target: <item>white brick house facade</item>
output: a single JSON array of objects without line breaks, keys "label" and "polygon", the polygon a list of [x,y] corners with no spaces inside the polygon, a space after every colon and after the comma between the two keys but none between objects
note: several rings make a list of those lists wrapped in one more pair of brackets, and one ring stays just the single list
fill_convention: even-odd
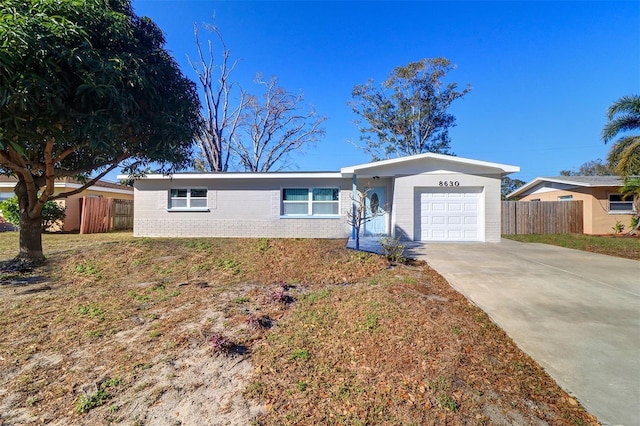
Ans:
[{"label": "white brick house facade", "polygon": [[410,240],[457,241],[500,241],[500,185],[502,176],[519,171],[518,167],[435,154],[421,154],[412,156],[343,168],[340,172],[280,173],[187,173],[168,176],[149,175],[134,182],[134,235],[153,237],[242,237],[295,238],[347,238],[352,232],[347,222],[346,212],[351,210],[354,191],[375,188],[376,198],[370,205],[384,210],[373,233],[389,234]]}]

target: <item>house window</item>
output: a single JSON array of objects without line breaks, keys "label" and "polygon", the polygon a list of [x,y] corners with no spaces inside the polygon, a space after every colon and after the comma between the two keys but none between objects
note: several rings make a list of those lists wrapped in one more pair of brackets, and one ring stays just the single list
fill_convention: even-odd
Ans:
[{"label": "house window", "polygon": [[558,201],[572,201],[573,199],[573,195],[561,195],[563,196],[558,196]]},{"label": "house window", "polygon": [[633,199],[630,197],[629,199],[623,200],[621,194],[609,194],[609,213],[613,214],[620,213],[633,213],[634,211]]},{"label": "house window", "polygon": [[202,210],[207,208],[207,189],[191,188],[176,188],[170,190],[169,203],[169,210]]},{"label": "house window", "polygon": [[339,216],[339,188],[284,188],[282,191],[282,214],[286,216]]}]

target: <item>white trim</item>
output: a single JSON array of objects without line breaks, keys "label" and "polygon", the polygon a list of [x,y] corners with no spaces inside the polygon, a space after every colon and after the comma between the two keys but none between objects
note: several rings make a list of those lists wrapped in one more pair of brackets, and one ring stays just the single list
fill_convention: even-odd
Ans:
[{"label": "white trim", "polygon": [[166,211],[169,212],[208,212],[212,211],[208,208],[198,207],[194,207],[196,208],[167,208]]},{"label": "white trim", "polygon": [[[158,174],[148,174],[134,179],[139,180],[178,180],[197,179],[210,180],[243,179],[324,179],[351,178],[360,171],[367,170],[367,174],[375,174],[375,170],[382,167],[431,159],[435,160],[481,167],[497,171],[502,174],[508,174],[520,171],[520,167],[498,163],[477,160],[447,155],[431,153],[420,154],[379,161],[341,168],[340,172],[331,172],[327,171],[321,172],[241,172],[207,173],[179,173],[170,175]],[[129,175],[118,175],[117,179],[124,180],[129,179]]]},{"label": "white trim", "polygon": [[472,165],[494,169],[498,169],[503,173],[514,173],[520,171],[520,167],[498,163],[475,160],[461,157],[432,153],[426,153],[403,157],[402,157],[346,167],[341,169],[341,174],[353,174],[364,169],[370,169],[420,160],[431,159],[455,163]]},{"label": "white trim", "polygon": [[[554,184],[564,185],[561,189],[568,189],[576,187],[586,187],[590,188],[595,187],[601,187],[624,186],[624,181],[620,178],[618,183],[608,182],[596,183],[573,181],[570,176],[565,179],[560,177],[538,177],[529,182],[507,195],[507,198],[524,195],[522,193],[527,193],[526,195],[530,195],[530,193],[526,192],[538,185],[547,182]],[[553,188],[554,190],[561,188]],[[539,190],[533,191],[538,192]]]},{"label": "white trim", "polygon": [[[337,172],[275,172],[263,173],[241,172],[225,172],[223,173],[182,173],[170,175],[154,174],[149,174],[135,179],[138,180],[194,180],[198,179],[209,180],[244,179],[291,179],[318,178],[337,179],[345,177]],[[128,175],[118,175],[118,179],[128,179]]]}]

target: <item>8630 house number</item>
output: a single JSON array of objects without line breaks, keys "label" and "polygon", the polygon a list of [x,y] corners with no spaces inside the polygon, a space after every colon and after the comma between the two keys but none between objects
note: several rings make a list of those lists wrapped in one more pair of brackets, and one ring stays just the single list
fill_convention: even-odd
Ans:
[{"label": "8630 house number", "polygon": [[459,181],[439,181],[439,186],[442,187],[457,187],[460,185]]}]

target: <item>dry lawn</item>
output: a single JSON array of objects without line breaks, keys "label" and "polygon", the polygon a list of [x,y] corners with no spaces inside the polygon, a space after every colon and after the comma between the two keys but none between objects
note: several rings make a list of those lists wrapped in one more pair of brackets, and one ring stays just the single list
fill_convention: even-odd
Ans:
[{"label": "dry lawn", "polygon": [[505,235],[502,237],[517,241],[532,243],[540,243],[553,245],[580,250],[607,255],[635,260],[640,260],[640,235],[631,236],[625,235],[596,235],[574,234],[530,234],[526,235]]},{"label": "dry lawn", "polygon": [[494,424],[577,425],[598,424],[480,310],[469,303],[424,263],[391,266],[383,257],[346,250],[343,241],[327,240],[205,239],[137,239],[120,233],[111,241],[105,236],[65,251],[50,250],[47,266],[33,271],[0,273],[0,424],[167,425],[327,424],[356,425]]}]

